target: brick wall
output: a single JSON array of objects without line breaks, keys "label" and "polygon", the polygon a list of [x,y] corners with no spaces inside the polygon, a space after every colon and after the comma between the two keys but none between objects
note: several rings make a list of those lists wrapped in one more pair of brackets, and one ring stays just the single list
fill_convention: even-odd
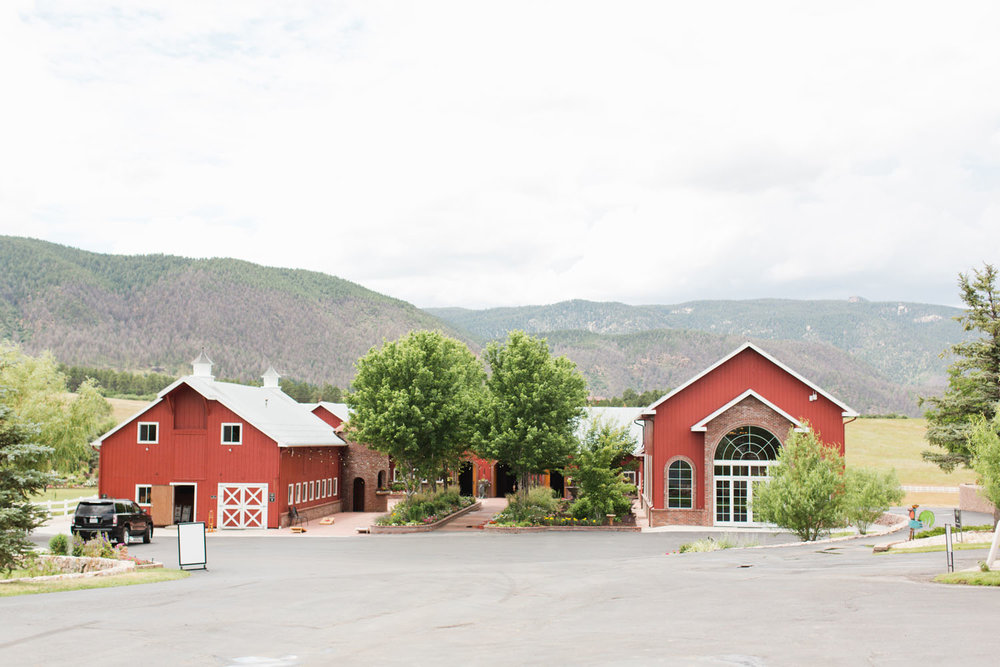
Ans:
[{"label": "brick wall", "polygon": [[341,494],[344,500],[343,507],[344,511],[353,511],[354,505],[354,480],[359,477],[363,479],[365,483],[364,511],[371,512],[387,512],[387,495],[376,494],[379,471],[384,472],[384,478],[387,485],[391,480],[389,474],[390,468],[388,456],[375,451],[362,444],[356,443],[349,443],[344,449],[342,466],[343,474]]},{"label": "brick wall", "polygon": [[714,468],[715,453],[721,439],[733,429],[742,426],[756,426],[766,429],[777,437],[783,445],[793,424],[753,396],[748,397],[708,423],[705,438],[704,474],[695,477],[703,482],[702,491],[704,502],[704,522],[700,525],[713,525],[715,509],[714,497],[715,493]]},{"label": "brick wall", "polygon": [[648,509],[649,525],[654,527],[658,526],[677,525],[704,526],[711,526],[713,523],[711,516],[706,510],[700,509]]}]

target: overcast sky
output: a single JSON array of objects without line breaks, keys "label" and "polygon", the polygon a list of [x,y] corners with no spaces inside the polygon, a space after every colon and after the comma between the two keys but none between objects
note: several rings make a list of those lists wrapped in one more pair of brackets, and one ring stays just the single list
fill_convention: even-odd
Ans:
[{"label": "overcast sky", "polygon": [[100,252],[237,257],[259,263],[324,271],[422,306],[524,305],[575,298],[670,304],[700,298],[848,298],[957,303],[956,273],[1000,259],[1000,5],[991,2],[511,2],[220,2],[98,3],[5,1],[0,14],[0,230]]}]

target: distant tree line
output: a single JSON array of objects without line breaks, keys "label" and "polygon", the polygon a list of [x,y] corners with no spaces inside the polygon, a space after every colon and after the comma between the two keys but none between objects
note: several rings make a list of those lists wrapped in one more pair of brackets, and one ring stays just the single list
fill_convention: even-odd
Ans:
[{"label": "distant tree line", "polygon": [[642,407],[650,405],[666,394],[666,390],[655,389],[644,391],[640,393],[633,389],[629,388],[624,390],[620,397],[602,398],[592,398],[588,399],[588,405],[595,407]]},{"label": "distant tree line", "polygon": [[[178,378],[171,375],[155,372],[141,372],[119,371],[111,369],[60,364],[59,371],[67,378],[67,387],[70,392],[77,392],[79,387],[89,379],[97,383],[99,392],[105,397],[120,398],[124,397],[150,399]],[[329,402],[343,402],[343,392],[340,388],[329,383],[319,385],[284,377],[280,382],[281,389],[298,402],[307,403],[324,401]],[[237,379],[223,379],[220,381],[241,382]],[[249,383],[260,385],[260,380]]]}]

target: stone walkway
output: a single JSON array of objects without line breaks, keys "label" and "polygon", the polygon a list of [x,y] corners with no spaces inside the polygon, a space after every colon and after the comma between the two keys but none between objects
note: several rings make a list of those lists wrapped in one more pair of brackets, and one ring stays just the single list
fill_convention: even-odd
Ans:
[{"label": "stone walkway", "polygon": [[497,514],[505,508],[507,504],[506,498],[484,498],[480,509],[461,516],[451,521],[447,524],[439,528],[437,532],[454,532],[479,530]]}]

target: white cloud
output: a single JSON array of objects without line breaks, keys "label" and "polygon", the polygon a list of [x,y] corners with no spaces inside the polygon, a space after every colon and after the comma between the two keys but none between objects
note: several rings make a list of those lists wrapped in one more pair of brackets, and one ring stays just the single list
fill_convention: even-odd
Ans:
[{"label": "white cloud", "polygon": [[42,2],[8,6],[0,13],[0,85],[10,101],[0,111],[0,230],[105,252],[229,256],[332,273],[421,305],[506,305],[580,298],[662,303],[701,298],[866,296],[872,298],[955,302],[954,275],[984,261],[1000,262],[1000,87],[1000,46],[994,35],[1000,11],[993,3],[968,3],[943,11],[933,3],[629,3],[428,3],[110,3]]}]

